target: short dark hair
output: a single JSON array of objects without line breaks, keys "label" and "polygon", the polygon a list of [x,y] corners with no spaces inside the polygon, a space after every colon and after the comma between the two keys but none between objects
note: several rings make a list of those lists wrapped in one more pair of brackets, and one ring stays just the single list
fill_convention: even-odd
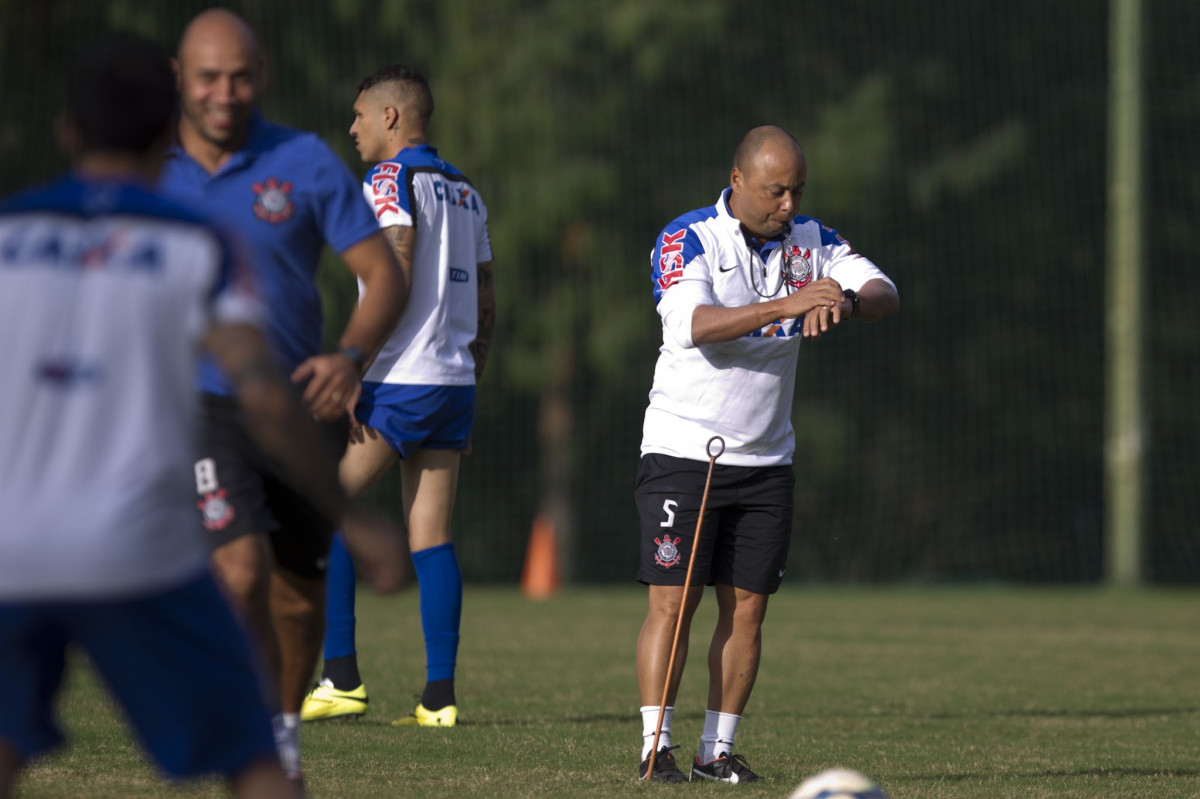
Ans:
[{"label": "short dark hair", "polygon": [[428,123],[434,112],[434,101],[428,82],[422,73],[412,67],[402,64],[394,64],[382,68],[365,78],[358,87],[359,94],[382,84],[395,84],[400,101],[411,104],[423,123]]},{"label": "short dark hair", "polygon": [[85,150],[127,151],[144,153],[164,134],[175,112],[178,103],[174,77],[166,51],[150,40],[128,33],[107,34],[91,42],[75,60],[68,78],[66,112],[77,128]]}]

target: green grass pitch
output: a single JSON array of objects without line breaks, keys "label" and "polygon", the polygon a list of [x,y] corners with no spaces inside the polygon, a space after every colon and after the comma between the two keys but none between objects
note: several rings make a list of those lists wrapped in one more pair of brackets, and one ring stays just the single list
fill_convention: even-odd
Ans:
[{"label": "green grass pitch", "polygon": [[[893,799],[1000,797],[1194,797],[1200,795],[1200,593],[1193,590],[1108,591],[1097,589],[936,588],[932,589],[789,588],[770,601],[760,677],[738,735],[738,749],[768,781],[755,785],[643,785],[634,780],[641,739],[632,652],[646,602],[637,586],[570,590],[547,602],[526,601],[515,588],[467,587],[458,680],[461,725],[451,730],[393,728],[388,722],[408,711],[423,682],[423,655],[415,590],[387,599],[360,593],[359,647],[372,710],[362,721],[305,725],[303,745],[309,797],[607,797],[680,795],[785,797],[807,775],[835,765],[861,770],[883,783]],[[224,796],[215,783],[166,789],[131,742],[123,722],[85,668],[76,668],[63,700],[63,714],[72,745],[26,771],[19,797],[91,797]],[[680,761],[689,761],[701,730],[706,690],[704,659],[715,607],[710,591],[697,617],[674,726]]]}]

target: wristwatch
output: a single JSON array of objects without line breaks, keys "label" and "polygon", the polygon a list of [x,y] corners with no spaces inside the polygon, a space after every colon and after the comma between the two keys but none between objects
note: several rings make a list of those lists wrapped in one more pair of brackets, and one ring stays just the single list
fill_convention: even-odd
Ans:
[{"label": "wristwatch", "polygon": [[859,298],[856,292],[851,289],[845,289],[843,292],[843,296],[847,299],[851,301],[852,309],[849,317],[854,317],[857,313],[859,305]]},{"label": "wristwatch", "polygon": [[365,363],[365,359],[358,348],[351,346],[342,346],[338,348],[337,353],[349,360],[359,374],[361,375],[364,369]]}]

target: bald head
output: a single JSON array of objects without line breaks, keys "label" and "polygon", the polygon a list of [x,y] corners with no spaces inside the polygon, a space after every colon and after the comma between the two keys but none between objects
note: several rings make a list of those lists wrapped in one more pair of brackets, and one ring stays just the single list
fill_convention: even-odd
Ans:
[{"label": "bald head", "polygon": [[225,49],[242,49],[253,63],[260,59],[257,39],[253,31],[243,19],[231,11],[221,8],[214,8],[203,12],[193,18],[184,30],[180,39],[177,57],[182,61],[192,54],[219,46]]},{"label": "bald head", "polygon": [[746,133],[735,152],[733,160],[733,167],[745,172],[753,168],[759,157],[764,154],[772,156],[781,155],[796,155],[803,159],[803,152],[800,144],[790,133],[779,127],[767,125],[753,128]]},{"label": "bald head", "polygon": [[196,16],[185,29],[181,37],[175,66],[181,105],[179,137],[184,149],[212,172],[231,154],[243,145],[248,134],[264,72],[263,62],[255,35],[242,18],[225,9],[211,9]]},{"label": "bald head", "polygon": [[731,212],[753,236],[760,238],[774,238],[787,230],[799,207],[807,177],[807,168],[802,148],[793,136],[781,128],[772,125],[752,128],[745,136],[735,152],[730,181],[731,190],[729,204]]}]

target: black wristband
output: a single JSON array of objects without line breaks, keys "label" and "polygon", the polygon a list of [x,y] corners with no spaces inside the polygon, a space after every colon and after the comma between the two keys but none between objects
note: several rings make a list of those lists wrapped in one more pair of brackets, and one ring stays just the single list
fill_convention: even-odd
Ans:
[{"label": "black wristband", "polygon": [[843,296],[851,301],[852,309],[848,318],[854,317],[857,313],[859,305],[859,298],[856,292],[850,288],[843,291]]}]

